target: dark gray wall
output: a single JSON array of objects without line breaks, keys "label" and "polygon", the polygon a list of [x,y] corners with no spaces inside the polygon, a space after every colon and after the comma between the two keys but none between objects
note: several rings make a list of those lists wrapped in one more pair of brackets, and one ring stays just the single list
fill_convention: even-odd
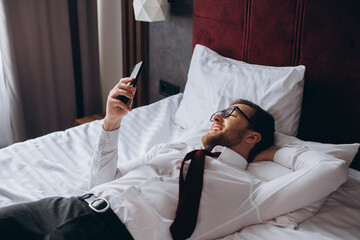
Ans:
[{"label": "dark gray wall", "polygon": [[179,86],[181,92],[183,92],[187,77],[188,70],[192,53],[192,37],[193,15],[193,0],[173,0],[169,2],[166,21],[150,23],[149,28],[149,92],[149,98],[150,104],[165,97],[159,94],[159,81],[160,79]]}]

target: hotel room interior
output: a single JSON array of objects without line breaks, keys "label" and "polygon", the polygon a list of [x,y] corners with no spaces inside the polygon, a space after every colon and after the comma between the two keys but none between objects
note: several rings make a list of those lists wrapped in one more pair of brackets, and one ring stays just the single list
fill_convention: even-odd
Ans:
[{"label": "hotel room interior", "polygon": [[[1,0],[0,9],[0,167],[0,207],[52,196],[76,196],[87,192],[91,155],[102,124],[108,92],[123,77],[129,76],[134,65],[141,60],[144,64],[138,83],[133,111],[125,117],[119,142],[119,155],[129,160],[143,154],[157,144],[181,141],[200,145],[202,136],[210,126],[209,117],[212,113],[225,107],[238,98],[245,98],[255,102],[274,115],[276,123],[276,145],[281,146],[291,144],[317,150],[344,160],[349,166],[348,180],[329,196],[303,208],[260,224],[252,225],[220,238],[225,240],[240,239],[360,239],[360,106],[360,2],[356,0],[155,0],[136,0]],[[247,170],[266,181],[275,178],[282,172],[278,163],[249,163]],[[188,135],[195,130],[198,134]]]}]

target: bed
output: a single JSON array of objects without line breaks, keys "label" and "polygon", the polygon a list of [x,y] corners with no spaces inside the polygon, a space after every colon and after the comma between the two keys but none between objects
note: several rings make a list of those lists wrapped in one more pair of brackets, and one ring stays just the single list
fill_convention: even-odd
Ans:
[{"label": "bed", "polygon": [[[215,111],[221,109],[239,97],[246,98],[259,104],[274,115],[276,122],[276,145],[299,145],[318,150],[342,159],[350,166],[347,181],[329,196],[299,210],[256,225],[249,226],[221,239],[358,239],[360,235],[360,162],[358,153],[360,138],[360,109],[356,106],[360,101],[360,74],[359,70],[360,62],[359,46],[360,42],[358,7],[357,1],[254,1],[224,0],[220,2],[212,0],[194,0],[193,54],[184,92],[164,99],[149,105],[137,108],[127,115],[122,123],[119,145],[119,155],[123,158],[132,159],[146,152],[153,146],[160,143],[183,141],[198,146],[202,136],[210,126],[209,117]],[[92,122],[9,146],[0,150],[0,206],[29,201],[51,196],[69,196],[80,195],[88,191],[88,182],[92,150],[97,140],[102,120]],[[275,178],[289,171],[269,162],[251,163],[246,169],[265,180]]]}]

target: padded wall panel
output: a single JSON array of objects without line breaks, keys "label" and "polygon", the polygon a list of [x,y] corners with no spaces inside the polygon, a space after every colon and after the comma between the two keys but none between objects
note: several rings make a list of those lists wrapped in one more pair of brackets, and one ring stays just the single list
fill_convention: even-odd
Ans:
[{"label": "padded wall panel", "polygon": [[[215,51],[224,56],[231,57],[239,60],[243,60],[243,40],[242,42],[243,35],[241,31],[238,30],[244,26],[232,24],[227,24],[226,27],[222,24],[212,19],[200,18],[194,15],[194,27],[193,32],[196,36],[193,43],[196,44],[198,43],[206,46],[210,46]],[[232,46],[237,45],[237,48],[229,47],[225,46]],[[218,37],[221,36],[221,39]]]},{"label": "padded wall panel", "polygon": [[246,58],[247,62],[266,65],[285,66],[292,65],[293,61],[293,52],[296,45],[296,39],[294,35],[297,28],[296,22],[298,17],[299,12],[297,12],[297,0],[271,0],[258,0],[256,1],[250,1],[251,3],[248,10],[250,13],[248,35]]},{"label": "padded wall panel", "polygon": [[[223,0],[220,2],[216,0],[198,1],[194,0],[194,14],[193,37],[193,47],[198,43],[210,47],[222,55],[240,60],[243,60],[244,42],[244,24],[245,2],[244,0],[237,1],[229,0]],[[233,14],[234,10],[237,14]],[[221,7],[218,7],[220,3]]]},{"label": "padded wall panel", "polygon": [[305,2],[305,6],[301,44],[300,64],[304,64],[307,68],[305,78],[305,87],[303,105],[303,112],[300,125],[299,136],[303,138],[320,141],[341,143],[348,142],[360,142],[360,32],[360,2],[353,0],[346,0],[328,1],[314,0]]},{"label": "padded wall panel", "polygon": [[301,56],[302,59],[313,59],[319,62],[335,64],[351,69],[360,70],[360,1],[356,0],[333,0],[329,1],[315,0],[310,1],[305,1],[305,5],[303,25]]},{"label": "padded wall panel", "polygon": [[210,0],[202,1],[194,0],[194,9],[197,9],[194,13],[195,16],[211,19],[215,19],[219,22],[234,24],[243,24],[244,19],[243,15],[245,12],[245,6],[246,0],[236,0],[238,1],[230,0]]},{"label": "padded wall panel", "polygon": [[298,136],[303,139],[323,142],[340,143],[347,143],[360,142],[360,137],[359,124],[360,120],[359,115],[360,91],[360,76],[359,72],[338,66],[312,60],[305,59],[300,62],[308,67],[305,77],[305,85],[302,112]]}]

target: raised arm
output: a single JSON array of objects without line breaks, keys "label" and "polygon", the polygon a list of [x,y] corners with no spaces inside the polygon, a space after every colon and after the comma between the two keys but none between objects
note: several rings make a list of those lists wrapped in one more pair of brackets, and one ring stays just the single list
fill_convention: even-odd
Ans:
[{"label": "raised arm", "polygon": [[[122,119],[128,112],[132,110],[131,107],[136,89],[126,83],[133,81],[133,78],[122,78],[119,82],[110,92],[107,99],[106,114],[98,141],[94,149],[92,157],[90,177],[89,187],[91,188],[102,183],[110,181],[116,178],[118,157],[118,146],[119,130]],[[126,104],[116,98],[121,95],[128,97],[131,100]]]},{"label": "raised arm", "polygon": [[[136,89],[126,83],[133,81],[133,78],[122,78],[119,82],[110,92],[107,99],[106,111],[106,115],[104,119],[103,126],[104,131],[112,131],[118,129],[124,116],[130,111],[132,110],[131,107],[135,93]],[[128,97],[131,100],[126,104],[116,98],[121,95]]]}]

